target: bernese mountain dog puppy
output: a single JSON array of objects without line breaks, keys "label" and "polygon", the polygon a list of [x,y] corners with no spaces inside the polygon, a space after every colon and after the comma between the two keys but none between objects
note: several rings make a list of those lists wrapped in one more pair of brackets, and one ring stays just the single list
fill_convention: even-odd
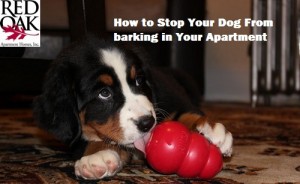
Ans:
[{"label": "bernese mountain dog puppy", "polygon": [[214,144],[218,146],[225,157],[232,154],[232,145],[233,139],[231,133],[227,131],[222,124],[209,122],[198,106],[197,94],[191,79],[182,73],[153,67],[135,50],[103,41],[94,37],[90,38],[74,44],[64,50],[52,64],[46,76],[42,94],[35,99],[34,106],[34,113],[39,125],[70,146],[77,160],[74,167],[76,176],[86,179],[99,179],[114,175],[139,152],[134,145],[151,131],[156,124],[164,120],[176,120],[184,124],[189,128],[202,134]]}]

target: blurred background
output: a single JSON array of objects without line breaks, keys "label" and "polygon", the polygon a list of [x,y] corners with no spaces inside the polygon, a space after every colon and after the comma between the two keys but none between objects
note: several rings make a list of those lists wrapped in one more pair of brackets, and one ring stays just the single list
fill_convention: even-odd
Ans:
[{"label": "blurred background", "polygon": [[[268,43],[262,43],[258,45],[248,42],[220,42],[216,43],[210,42],[168,42],[152,43],[140,42],[136,43],[147,50],[155,65],[180,69],[184,70],[192,75],[201,89],[200,95],[202,100],[206,102],[222,102],[257,104],[300,104],[299,91],[297,85],[300,67],[299,62],[299,14],[299,0],[270,0],[266,1],[258,0],[229,0],[225,2],[220,0],[208,0],[204,1],[192,0],[188,2],[179,0],[156,0],[150,1],[142,0],[41,0],[41,48],[0,48],[0,104],[4,106],[16,104],[28,104],[34,96],[40,93],[43,77],[49,65],[62,49],[71,42],[81,38],[89,32],[105,37],[110,39],[113,32],[123,33],[142,32],[154,33],[161,32],[172,34],[179,32],[191,34],[204,34],[208,32],[219,34],[229,34],[233,33],[244,34],[250,34],[256,31],[272,33],[277,43],[272,42],[274,48],[271,52],[280,53],[272,61],[267,53]],[[185,27],[179,30],[175,28],[160,28],[154,27],[145,29],[141,27],[124,29],[113,27],[113,18],[119,17],[125,19],[140,19],[145,18],[153,20],[166,17],[177,20],[190,18],[216,20],[221,17],[230,20],[249,18],[255,17],[262,19],[273,19],[276,25],[268,30],[253,30],[249,27],[243,26],[239,29],[225,27],[193,28]],[[282,73],[274,73],[278,70],[288,70],[282,66],[283,59],[280,59],[284,52],[294,56],[288,59],[289,66],[292,70],[283,81],[279,81],[282,77]],[[290,88],[275,87],[284,83],[292,83],[291,80],[295,81]],[[288,46],[283,51],[280,47],[287,40]],[[271,87],[266,84],[269,78],[273,79]],[[270,61],[272,66],[268,70],[266,61]],[[252,54],[258,52],[262,54],[257,57]],[[284,34],[293,36],[282,39]],[[291,28],[283,31],[282,26]],[[264,72],[271,70],[271,77],[268,76],[270,72]],[[252,68],[258,64],[258,68]]]}]

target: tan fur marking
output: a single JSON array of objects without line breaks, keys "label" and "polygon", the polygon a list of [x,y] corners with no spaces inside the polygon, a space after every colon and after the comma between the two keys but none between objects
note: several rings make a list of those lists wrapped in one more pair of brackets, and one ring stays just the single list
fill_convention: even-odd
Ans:
[{"label": "tan fur marking", "polygon": [[107,122],[95,122],[97,121],[85,122],[84,119],[84,112],[82,111],[79,116],[80,116],[82,127],[83,134],[86,139],[92,141],[105,141],[109,139],[114,141],[116,142],[120,142],[123,138],[123,133],[122,129],[119,124],[119,120],[117,115],[113,117],[109,118]]},{"label": "tan fur marking", "polygon": [[136,76],[136,69],[134,65],[132,67],[131,65],[130,74],[130,78],[134,80]]},{"label": "tan fur marking", "polygon": [[83,125],[82,128],[84,138],[90,141],[102,141],[102,140],[98,135],[96,131],[91,127],[87,125]]},{"label": "tan fur marking", "polygon": [[119,120],[118,115],[117,116],[109,118],[108,121],[102,124],[99,124],[96,122],[91,123],[91,125],[98,133],[115,141],[118,142],[123,139],[123,133],[122,129],[119,124]]},{"label": "tan fur marking", "polygon": [[198,115],[200,114],[190,113],[185,113],[181,115],[178,119],[178,121],[182,123],[187,126],[190,130],[196,130],[196,127],[199,126],[203,126],[206,122],[207,124],[207,118],[204,116]]},{"label": "tan fur marking", "polygon": [[98,79],[101,80],[99,81],[105,84],[110,86],[113,85],[113,80],[111,76],[107,74],[101,74]]},{"label": "tan fur marking", "polygon": [[80,122],[81,120],[82,131],[84,138],[90,141],[102,141],[100,137],[97,134],[96,130],[94,129],[90,126],[85,123],[85,112],[84,110],[79,113]]},{"label": "tan fur marking", "polygon": [[93,141],[102,141],[102,139],[108,138],[117,142],[119,142],[123,137],[123,133],[119,123],[118,114],[114,117],[109,118],[108,121],[103,123],[101,122],[98,123],[94,121],[90,122],[85,122],[85,110],[84,110],[79,113],[79,115],[82,127],[83,136],[88,140]]}]

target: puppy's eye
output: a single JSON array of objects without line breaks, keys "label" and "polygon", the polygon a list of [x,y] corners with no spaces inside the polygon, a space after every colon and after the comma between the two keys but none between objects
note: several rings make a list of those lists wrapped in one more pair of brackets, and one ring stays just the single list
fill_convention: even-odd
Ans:
[{"label": "puppy's eye", "polygon": [[136,76],[135,80],[136,86],[140,86],[140,85],[144,84],[145,80],[145,77],[141,75],[137,75],[139,76]]},{"label": "puppy's eye", "polygon": [[104,99],[105,100],[109,99],[112,95],[111,90],[110,89],[105,87],[106,88],[102,88],[98,96],[100,99]]}]

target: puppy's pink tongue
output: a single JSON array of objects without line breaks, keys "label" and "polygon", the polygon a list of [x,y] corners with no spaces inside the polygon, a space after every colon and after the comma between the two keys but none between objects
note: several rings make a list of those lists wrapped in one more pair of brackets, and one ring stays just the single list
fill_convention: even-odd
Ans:
[{"label": "puppy's pink tongue", "polygon": [[145,154],[145,147],[150,137],[151,133],[147,133],[147,134],[134,142],[134,144],[135,148],[136,148],[141,151]]}]

